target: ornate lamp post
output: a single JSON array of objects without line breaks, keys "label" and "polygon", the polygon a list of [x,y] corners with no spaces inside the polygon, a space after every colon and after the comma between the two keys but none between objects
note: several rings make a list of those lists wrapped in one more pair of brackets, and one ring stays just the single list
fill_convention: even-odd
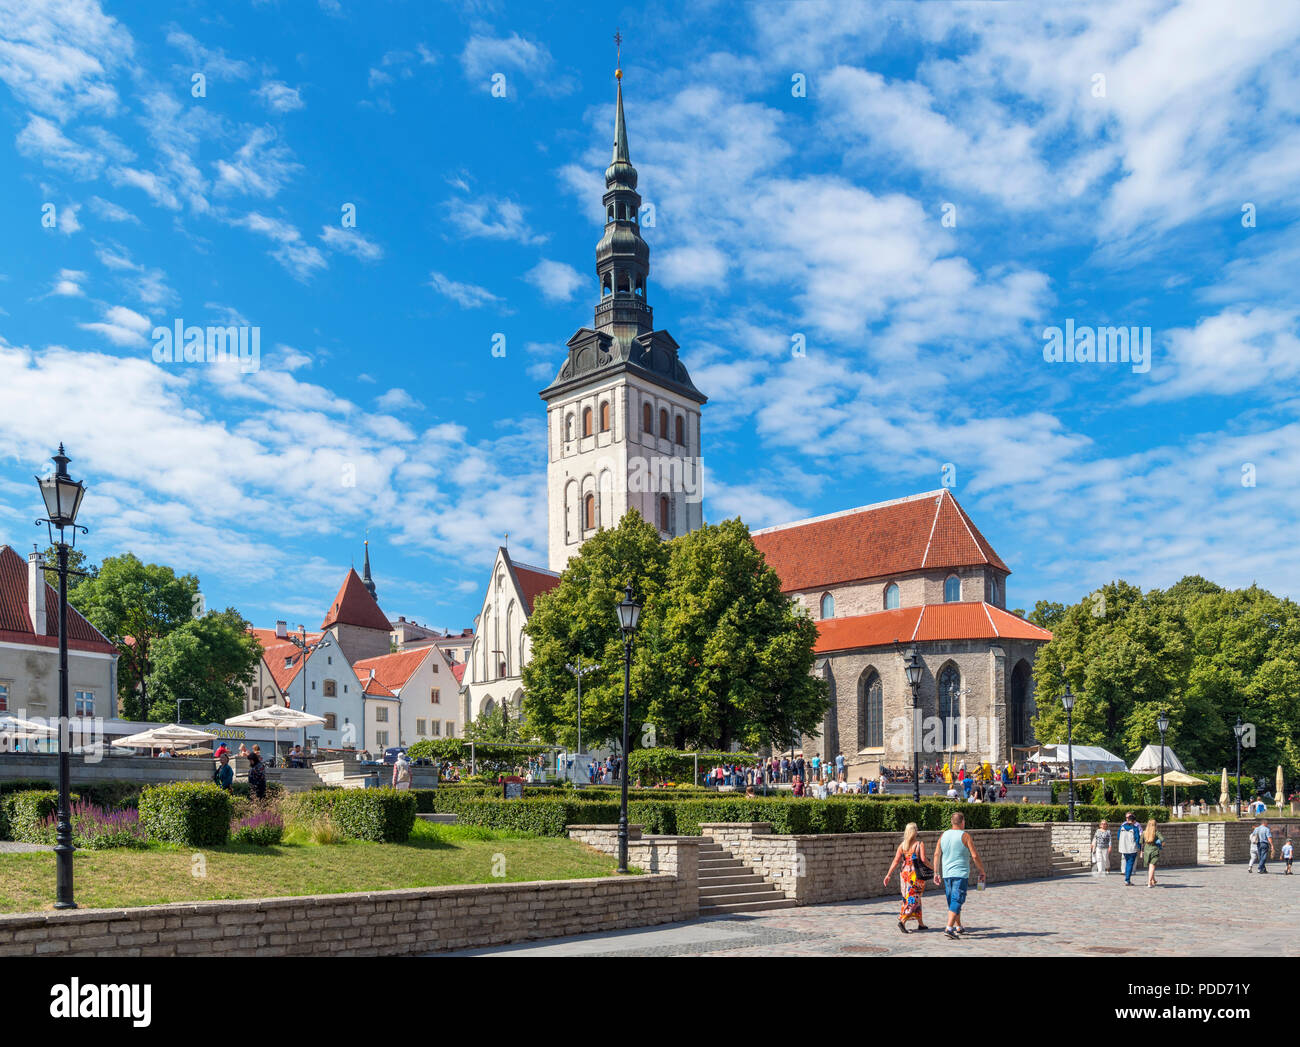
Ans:
[{"label": "ornate lamp post", "polygon": [[919,752],[916,738],[919,688],[923,671],[923,666],[915,648],[909,648],[904,659],[905,676],[911,690],[912,702],[911,733],[913,753],[913,782],[914,802],[919,802]]},{"label": "ornate lamp post", "polygon": [[[56,910],[77,908],[73,896],[73,851],[70,804],[70,744],[67,636],[67,587],[69,548],[75,548],[76,532],[89,533],[75,522],[86,489],[81,482],[72,480],[67,471],[68,458],[61,443],[58,452],[52,459],[56,467],[52,477],[36,477],[48,515],[36,523],[46,523],[51,543],[56,546],[59,584],[58,634],[59,734],[59,779],[56,842]],[[66,529],[71,529],[71,542],[64,541]],[[56,528],[60,534],[56,542],[53,532]]]},{"label": "ornate lamp post", "polygon": [[1069,786],[1069,793],[1068,802],[1070,823],[1075,820],[1075,799],[1073,775],[1072,740],[1072,710],[1075,703],[1075,696],[1071,693],[1067,679],[1061,701],[1067,715],[1067,751]]},{"label": "ornate lamp post", "polygon": [[1162,710],[1159,715],[1157,721],[1157,728],[1159,732],[1161,740],[1160,791],[1160,803],[1162,807],[1165,801],[1164,792],[1165,748],[1165,735],[1169,726],[1169,720],[1165,712]]},{"label": "ornate lamp post", "polygon": [[584,665],[580,653],[575,664],[569,662],[564,668],[576,677],[577,683],[577,754],[580,758],[583,752],[581,742],[581,696],[582,680],[585,675],[597,671],[600,667],[598,663]]},{"label": "ornate lamp post", "polygon": [[1236,753],[1237,757],[1236,764],[1236,814],[1239,818],[1241,809],[1240,794],[1241,748],[1242,740],[1247,728],[1239,714],[1233,729],[1236,740]]},{"label": "ornate lamp post", "polygon": [[[308,700],[307,661],[309,655],[317,649],[330,647],[334,645],[332,641],[323,638],[314,643],[307,643],[305,624],[299,624],[299,637],[286,633],[282,635],[281,630],[277,630],[277,639],[286,639],[300,649],[303,653],[303,662],[301,673],[303,680],[303,698],[302,711],[306,713]],[[306,727],[303,727],[303,748],[306,749]],[[364,717],[362,727],[362,748],[365,749],[364,728]],[[272,766],[277,766],[278,754],[274,752]]]},{"label": "ornate lamp post", "polygon": [[642,607],[634,598],[632,588],[629,584],[625,589],[625,599],[617,605],[617,610],[620,628],[624,636],[624,682],[621,783],[620,817],[618,830],[619,852],[619,873],[627,874],[628,830],[628,765],[630,698],[630,672],[633,635],[637,628]]}]

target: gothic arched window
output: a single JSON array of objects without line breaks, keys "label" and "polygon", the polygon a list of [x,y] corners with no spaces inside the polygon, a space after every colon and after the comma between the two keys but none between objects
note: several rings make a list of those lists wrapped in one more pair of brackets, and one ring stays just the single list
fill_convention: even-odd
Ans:
[{"label": "gothic arched window", "polygon": [[572,414],[566,415],[565,426],[565,437],[566,441],[572,441],[573,437],[573,427],[574,419]]},{"label": "gothic arched window", "polygon": [[960,672],[955,665],[950,664],[942,670],[939,679],[939,690],[938,713],[943,729],[945,747],[954,747],[962,744],[962,701]]},{"label": "gothic arched window", "polygon": [[868,670],[859,681],[858,742],[859,749],[883,747],[883,690],[880,676],[873,670]]},{"label": "gothic arched window", "polygon": [[958,576],[954,574],[948,576],[944,584],[944,602],[961,602],[961,582]]},{"label": "gothic arched window", "polygon": [[990,581],[990,602],[996,606],[1000,606],[1000,602],[999,583],[997,578],[993,577]]},{"label": "gothic arched window", "polygon": [[822,619],[826,619],[833,618],[835,614],[835,602],[833,594],[827,593],[821,597],[820,606],[820,615]]},{"label": "gothic arched window", "polygon": [[583,436],[586,437],[593,435],[593,416],[591,408],[585,408],[583,412]]},{"label": "gothic arched window", "polygon": [[584,528],[590,530],[596,526],[596,517],[595,496],[592,494],[587,494],[584,500]]},{"label": "gothic arched window", "polygon": [[884,605],[885,609],[897,609],[900,605],[900,591],[897,583],[890,583],[886,588],[884,595]]},{"label": "gothic arched window", "polygon": [[613,221],[615,217],[614,206],[612,203],[607,207],[607,221]]},{"label": "gothic arched window", "polygon": [[600,427],[601,431],[609,431],[611,426],[610,419],[610,406],[607,401],[600,404]]},{"label": "gothic arched window", "polygon": [[638,276],[636,283],[635,292],[639,297],[644,297],[645,289],[644,278]]},{"label": "gothic arched window", "polygon": [[643,403],[643,430],[644,432],[653,434],[653,410],[650,402]]},{"label": "gothic arched window", "polygon": [[661,409],[659,414],[660,424],[660,437],[664,439],[669,439],[669,416],[666,409]]},{"label": "gothic arched window", "polygon": [[685,446],[685,428],[683,416],[677,415],[675,421],[675,444]]},{"label": "gothic arched window", "polygon": [[612,279],[611,274],[607,273],[603,276],[602,285],[602,297],[610,295],[612,292]]}]

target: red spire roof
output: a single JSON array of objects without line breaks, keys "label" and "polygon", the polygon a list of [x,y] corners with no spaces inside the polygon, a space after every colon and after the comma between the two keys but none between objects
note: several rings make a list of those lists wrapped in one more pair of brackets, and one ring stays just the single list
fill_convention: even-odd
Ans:
[{"label": "red spire roof", "polygon": [[[36,635],[32,624],[28,602],[29,563],[8,545],[0,546],[0,642],[58,648],[58,592],[45,581],[46,625],[44,634]],[[69,604],[67,617],[69,650],[115,654],[117,647]]]},{"label": "red spire roof", "polygon": [[391,624],[354,569],[350,569],[321,627],[323,631],[336,624],[344,624],[387,632],[391,632]]},{"label": "red spire roof", "polygon": [[981,602],[956,602],[921,605],[848,617],[827,619],[817,622],[819,637],[813,649],[820,654],[869,647],[890,646],[897,642],[923,642],[978,639],[1021,639],[1045,642],[1052,640],[1052,633],[993,605]]},{"label": "red spire roof", "polygon": [[753,540],[780,578],[784,593],[920,570],[986,564],[1011,573],[950,493],[945,489],[752,532]]}]

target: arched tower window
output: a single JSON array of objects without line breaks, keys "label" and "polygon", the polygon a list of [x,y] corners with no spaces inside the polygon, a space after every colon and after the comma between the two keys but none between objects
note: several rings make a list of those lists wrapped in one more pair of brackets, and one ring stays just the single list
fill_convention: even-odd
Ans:
[{"label": "arched tower window", "polygon": [[643,430],[644,432],[653,434],[653,410],[651,404],[647,402],[643,404]]},{"label": "arched tower window", "polygon": [[574,419],[572,414],[567,414],[565,421],[565,437],[566,441],[572,441],[574,435],[573,431],[574,423]]},{"label": "arched tower window", "polygon": [[868,670],[859,681],[858,740],[858,749],[883,747],[883,688],[879,674],[873,670]]},{"label": "arched tower window", "polygon": [[612,222],[615,217],[614,206],[612,203],[607,206],[607,221]]},{"label": "arched tower window", "polygon": [[957,575],[953,574],[947,577],[944,584],[944,602],[961,602],[961,583],[960,579]]},{"label": "arched tower window", "polygon": [[586,494],[584,501],[584,528],[588,530],[593,529],[596,525],[596,509],[595,496],[592,494]]},{"label": "arched tower window", "polygon": [[660,437],[664,439],[669,439],[669,416],[666,409],[661,409],[659,413],[659,421]]},{"label": "arched tower window", "polygon": [[611,274],[607,273],[602,277],[602,297],[609,296],[612,292],[612,278]]},{"label": "arched tower window", "polygon": [[583,412],[583,436],[586,437],[593,435],[593,414],[591,408],[585,408]]},{"label": "arched tower window", "polygon": [[645,291],[644,277],[637,276],[635,292],[639,297],[644,297]]},{"label": "arched tower window", "polygon": [[835,602],[833,594],[827,593],[821,597],[820,604],[820,615],[822,619],[827,619],[835,617]]},{"label": "arched tower window", "polygon": [[628,293],[631,291],[630,279],[628,273],[624,271],[619,271],[617,275],[617,292]]},{"label": "arched tower window", "polygon": [[600,404],[600,427],[601,431],[609,431],[611,426],[610,419],[610,404],[606,401]]},{"label": "arched tower window", "polygon": [[897,609],[900,605],[900,593],[899,586],[895,583],[891,583],[885,588],[884,599],[884,609]]},{"label": "arched tower window", "polygon": [[963,744],[961,678],[960,673],[956,666],[950,663],[941,671],[939,679],[938,713],[942,726],[945,747],[955,747]]},{"label": "arched tower window", "polygon": [[661,495],[659,499],[659,528],[663,531],[670,531],[670,522],[671,518],[670,507],[670,498],[666,495]]},{"label": "arched tower window", "polygon": [[675,419],[675,444],[685,446],[685,428],[683,416],[677,415]]},{"label": "arched tower window", "polygon": [[990,579],[990,602],[996,606],[1001,606],[1000,591],[999,580],[995,576]]}]

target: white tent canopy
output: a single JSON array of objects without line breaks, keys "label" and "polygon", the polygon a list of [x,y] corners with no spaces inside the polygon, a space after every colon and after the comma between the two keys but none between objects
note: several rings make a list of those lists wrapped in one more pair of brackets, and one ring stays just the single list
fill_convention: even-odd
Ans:
[{"label": "white tent canopy", "polygon": [[[1075,744],[1072,748],[1074,770],[1075,776],[1119,772],[1128,770],[1123,759],[1101,747]],[[1029,761],[1043,764],[1063,766],[1068,765],[1070,758],[1070,748],[1064,744],[1040,746],[1037,752],[1030,755]]]},{"label": "white tent canopy", "polygon": [[[1161,767],[1161,747],[1157,745],[1147,745],[1132,766],[1133,773],[1150,773],[1159,774]],[[1187,769],[1170,747],[1164,746],[1164,769],[1167,773],[1173,771],[1187,773]]]}]

